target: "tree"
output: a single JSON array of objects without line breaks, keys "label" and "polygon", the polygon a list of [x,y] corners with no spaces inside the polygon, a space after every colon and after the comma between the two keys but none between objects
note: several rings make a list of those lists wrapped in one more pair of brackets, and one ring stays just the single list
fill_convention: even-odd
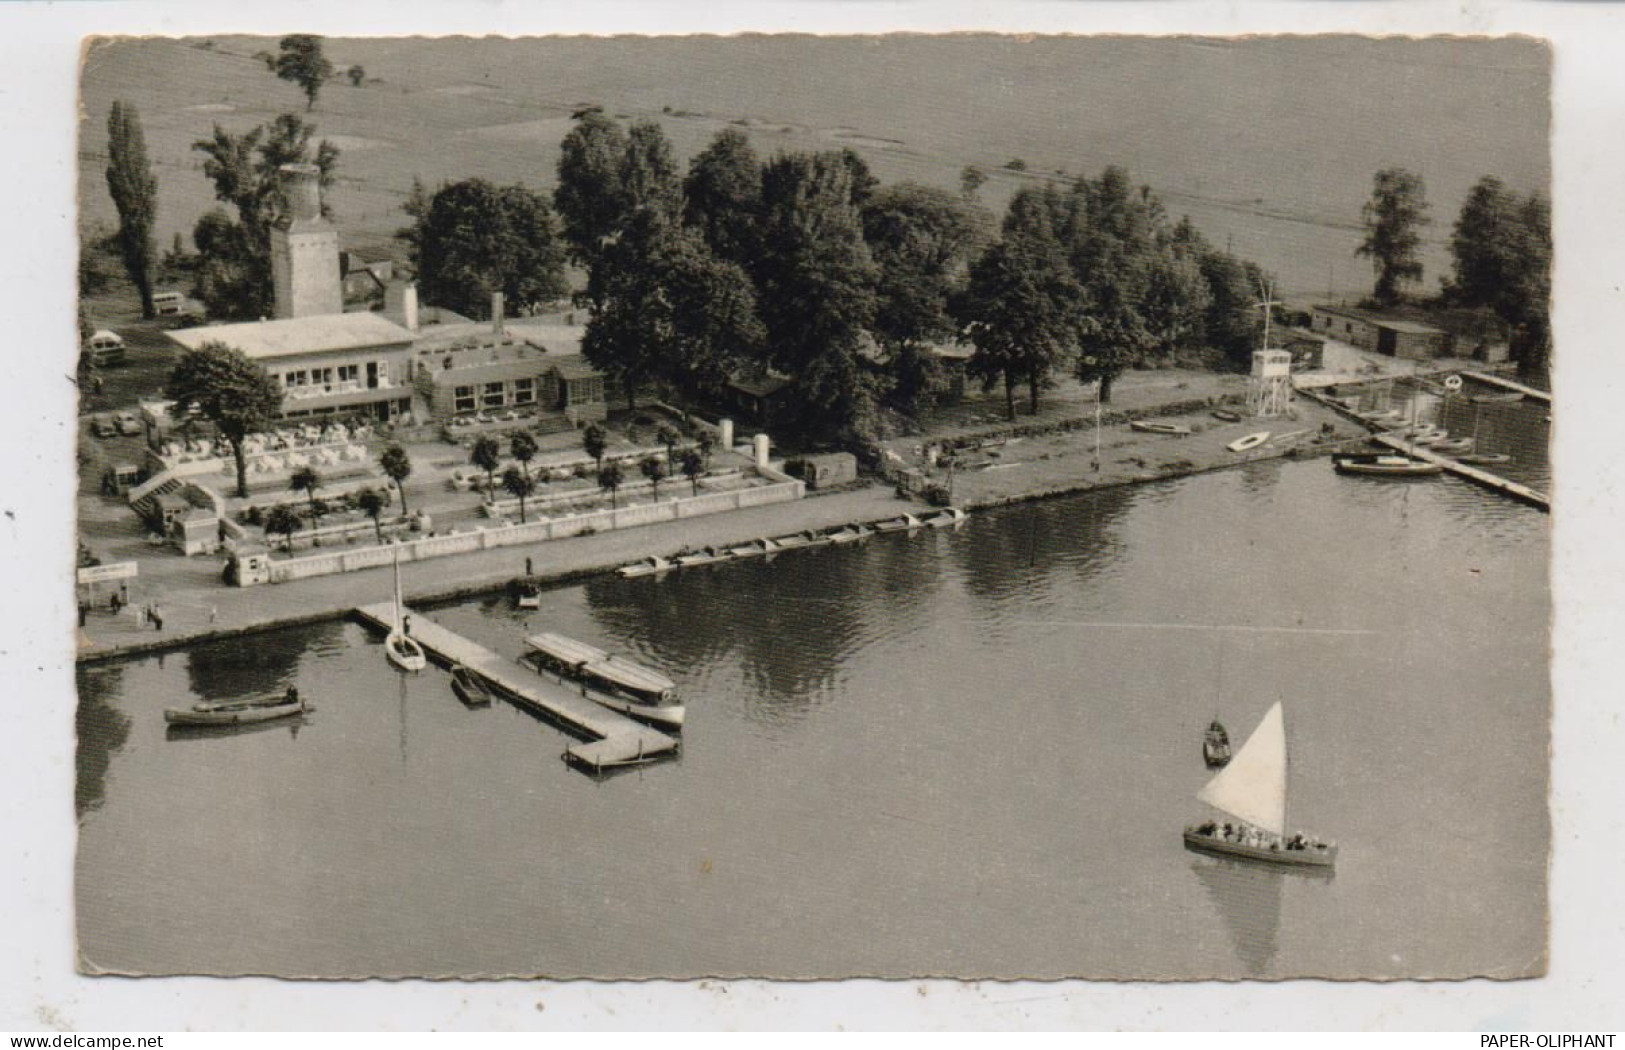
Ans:
[{"label": "tree", "polygon": [[366,78],[366,73],[363,67],[359,63],[351,66],[347,69],[346,74],[353,87],[358,87],[362,86]]},{"label": "tree", "polygon": [[859,206],[854,202],[854,166],[846,153],[783,154],[764,168],[762,248],[753,266],[769,352],[766,364],[793,378],[801,429],[844,441],[861,440],[871,421],[874,387],[860,358],[863,333],[871,323],[876,305],[874,288],[878,272],[864,240]]},{"label": "tree", "polygon": [[471,451],[471,462],[487,473],[487,493],[495,493],[494,473],[501,462],[501,452],[499,443],[493,436],[486,434],[476,438]]},{"label": "tree", "polygon": [[425,214],[416,222],[412,238],[424,300],[481,320],[490,317],[492,292],[502,292],[506,304],[517,312],[533,311],[569,292],[564,273],[564,254],[555,219],[544,198],[519,185],[500,187],[478,178],[442,186],[431,198]]},{"label": "tree", "polygon": [[669,141],[658,123],[651,121],[639,121],[630,126],[619,173],[623,211],[618,224],[622,229],[633,216],[649,211],[662,220],[675,222],[680,218],[684,204],[682,179]]},{"label": "tree", "polygon": [[714,256],[697,231],[645,214],[634,217],[620,239],[606,250],[595,266],[593,303],[581,350],[588,361],[622,389],[629,411],[635,409],[637,389],[650,381],[663,380],[695,396],[719,390],[731,371],[756,357],[765,335],[748,278],[737,265]]},{"label": "tree", "polygon": [[616,495],[624,480],[622,468],[616,463],[611,463],[604,466],[599,470],[597,480],[602,489],[610,493],[612,504],[612,510],[616,508]]},{"label": "tree", "polygon": [[577,112],[575,126],[562,138],[553,203],[562,221],[564,237],[572,260],[589,270],[619,229],[625,213],[625,194],[621,176],[629,141],[624,130],[595,106]]},{"label": "tree", "polygon": [[530,464],[539,451],[539,446],[533,435],[527,431],[520,430],[513,434],[510,440],[510,454],[518,463],[521,470],[530,476]]},{"label": "tree", "polygon": [[654,456],[647,456],[639,464],[641,473],[651,482],[653,501],[658,502],[658,491],[659,483],[665,475],[665,467],[660,459]]},{"label": "tree", "polygon": [[690,480],[693,494],[698,495],[698,480],[705,472],[705,467],[700,451],[692,448],[684,451],[681,462],[681,468],[684,475]]},{"label": "tree", "polygon": [[379,490],[369,487],[361,490],[356,496],[356,503],[365,515],[371,519],[375,527],[375,534],[380,545],[384,542],[381,530],[381,514],[388,501],[387,495]]},{"label": "tree", "polygon": [[1196,251],[1176,243],[1166,243],[1152,248],[1140,311],[1151,350],[1171,353],[1195,347],[1204,336],[1206,315],[1213,299]]},{"label": "tree", "polygon": [[115,99],[108,120],[108,161],[105,178],[120,219],[116,236],[120,255],[126,271],[139,294],[143,316],[149,319],[156,316],[152,300],[154,259],[156,252],[153,233],[157,211],[157,183],[148,158],[139,114],[133,105]]},{"label": "tree", "polygon": [[947,304],[970,257],[983,246],[992,220],[985,211],[946,191],[907,182],[884,188],[873,194],[863,212],[864,238],[878,267],[876,308],[871,329],[886,358],[892,384],[891,399],[903,411],[913,413],[933,385],[936,373],[928,344],[951,337],[956,329]]},{"label": "tree", "polygon": [[216,341],[209,341],[179,357],[166,386],[166,396],[174,401],[177,417],[194,410],[211,422],[231,446],[236,466],[239,498],[247,498],[246,469],[243,441],[249,433],[263,429],[279,414],[282,398],[282,389],[263,368],[238,350]]},{"label": "tree", "polygon": [[1444,288],[1447,300],[1462,306],[1491,308],[1507,330],[1513,351],[1523,373],[1537,375],[1545,367],[1549,341],[1550,268],[1552,255],[1549,208],[1537,195],[1521,200],[1498,179],[1487,176],[1473,186],[1454,226],[1451,244],[1455,272]]},{"label": "tree", "polygon": [[313,107],[325,82],[333,76],[333,67],[323,54],[321,37],[307,34],[295,34],[282,38],[279,44],[280,52],[276,60],[276,74],[279,78],[297,84],[307,97],[307,111]]},{"label": "tree", "polygon": [[[285,164],[312,163],[320,170],[319,183],[324,192],[334,184],[339,150],[325,139],[312,147],[315,128],[293,114],[282,114],[270,123],[236,136],[215,124],[211,138],[194,142],[193,149],[205,154],[204,173],[214,183],[216,199],[235,208],[237,220],[218,208],[204,215],[194,228],[193,239],[200,255],[195,293],[213,315],[228,319],[253,319],[271,314],[274,303],[270,256],[271,231],[286,213],[287,204],[281,193],[279,171]],[[324,198],[323,214],[331,214]]]},{"label": "tree", "polygon": [[720,258],[745,266],[755,253],[761,204],[762,169],[747,137],[737,129],[727,128],[719,132],[707,147],[693,158],[684,186],[686,224],[700,231],[711,251]]},{"label": "tree", "polygon": [[527,471],[517,466],[509,466],[503,473],[503,485],[507,492],[518,498],[520,505],[521,524],[526,524],[526,500],[535,490],[535,481]]},{"label": "tree", "polygon": [[312,467],[305,466],[297,469],[290,477],[290,489],[297,492],[304,492],[309,500],[314,546],[321,546],[317,532],[320,522],[320,515],[317,504],[316,494],[322,483],[319,473]]},{"label": "tree", "polygon": [[395,485],[400,495],[402,512],[407,512],[407,502],[404,489],[404,481],[412,474],[412,463],[409,455],[402,445],[393,442],[382,453],[379,458],[379,465],[386,475]]},{"label": "tree", "polygon": [[1037,411],[1039,389],[1076,339],[1079,290],[1056,245],[1037,239],[1007,238],[990,247],[972,267],[967,287],[953,302],[953,311],[975,351],[965,367],[989,389],[1003,381],[1007,418],[1015,420],[1014,388],[1019,381],[1028,381],[1031,411]]},{"label": "tree", "polygon": [[584,451],[595,460],[596,467],[601,470],[603,465],[603,457],[607,448],[607,438],[603,429],[595,423],[590,423],[584,428],[582,438]]},{"label": "tree", "polygon": [[666,453],[665,465],[668,477],[675,469],[676,462],[675,455],[675,448],[682,440],[682,436],[676,428],[669,424],[662,424],[657,430],[655,439],[665,447]]},{"label": "tree", "polygon": [[1367,234],[1355,254],[1371,258],[1377,277],[1373,296],[1380,306],[1389,307],[1399,303],[1402,283],[1420,281],[1424,273],[1419,254],[1421,242],[1420,229],[1429,223],[1423,180],[1420,176],[1404,169],[1394,168],[1376,172],[1371,199],[1362,207],[1362,218]]},{"label": "tree", "polygon": [[285,504],[277,504],[266,515],[263,528],[267,535],[282,535],[285,539],[286,551],[291,554],[293,550],[292,539],[294,534],[301,526],[301,518],[292,508]]}]

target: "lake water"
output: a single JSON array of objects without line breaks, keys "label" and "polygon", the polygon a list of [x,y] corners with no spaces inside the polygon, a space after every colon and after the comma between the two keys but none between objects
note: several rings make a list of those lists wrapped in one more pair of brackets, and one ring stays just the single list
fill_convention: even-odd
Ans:
[{"label": "lake water", "polygon": [[[496,600],[450,604],[429,615],[503,653],[518,655],[524,634],[548,628],[628,653],[677,679],[690,712],[681,759],[597,780],[560,761],[567,737],[506,703],[465,710],[438,669],[410,678],[388,669],[377,638],[348,622],[306,627],[81,670],[78,911],[80,946],[89,964],[122,971],[310,974],[1226,976],[1524,974],[1544,958],[1547,854],[1549,518],[1451,479],[1403,482],[1338,477],[1323,461],[1282,462],[985,513],[949,529],[636,580],[606,578],[546,593],[542,610],[522,615]],[[1243,737],[1277,699],[1284,703],[1292,758],[1288,822],[1341,843],[1335,877],[1310,877],[1186,852],[1180,828],[1203,816],[1201,730],[1216,714]],[[319,707],[303,723],[200,736],[165,734],[163,707],[295,685]]]}]

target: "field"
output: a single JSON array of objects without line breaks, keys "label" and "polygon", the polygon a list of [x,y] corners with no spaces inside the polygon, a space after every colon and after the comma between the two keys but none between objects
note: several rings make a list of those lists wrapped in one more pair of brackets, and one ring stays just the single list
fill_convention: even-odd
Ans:
[{"label": "field", "polygon": [[[332,39],[326,50],[339,70],[360,63],[371,79],[359,89],[340,79],[328,84],[310,117],[343,151],[334,203],[347,248],[384,247],[405,219],[399,208],[415,175],[430,183],[473,176],[548,188],[573,107],[591,101],[624,118],[659,120],[684,164],[722,127],[739,127],[760,153],[851,146],[885,182],[906,179],[957,188],[960,169],[974,163],[993,175],[981,198],[997,209],[1017,187],[1060,173],[1092,173],[1115,162],[1158,191],[1174,214],[1189,213],[1208,236],[1276,272],[1283,292],[1300,296],[1359,295],[1368,285],[1370,268],[1354,256],[1361,206],[1377,168],[1399,164],[1423,173],[1435,215],[1426,258],[1429,286],[1445,268],[1444,243],[1467,188],[1482,174],[1496,174],[1521,193],[1547,188],[1549,56],[1532,42],[1367,40],[1353,37],[1227,41],[1188,39],[962,37],[817,38],[801,36],[477,39]],[[91,49],[84,68],[80,187],[84,223],[113,221],[103,175],[106,112],[115,97],[137,105],[160,182],[159,244],[190,227],[214,203],[193,144],[217,123],[238,132],[305,105],[299,89],[270,75],[254,52],[276,49],[272,38],[116,40]],[[1026,172],[1003,169],[1019,157]]]}]

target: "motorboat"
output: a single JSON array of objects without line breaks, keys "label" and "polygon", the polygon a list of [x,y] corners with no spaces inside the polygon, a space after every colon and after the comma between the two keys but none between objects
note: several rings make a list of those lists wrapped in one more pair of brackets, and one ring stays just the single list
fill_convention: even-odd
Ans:
[{"label": "motorboat", "polygon": [[541,588],[535,584],[526,582],[519,584],[515,594],[515,603],[517,608],[525,610],[535,610],[541,607]]},{"label": "motorboat", "polygon": [[1206,765],[1210,768],[1224,767],[1231,759],[1232,755],[1229,737],[1226,729],[1220,721],[1214,719],[1204,733],[1203,752]]},{"label": "motorboat", "polygon": [[630,578],[650,575],[666,571],[672,568],[672,563],[666,559],[658,556],[650,556],[621,567],[616,571],[622,578]]},{"label": "motorboat", "polygon": [[1282,704],[1277,701],[1235,756],[1200,791],[1196,798],[1232,817],[1237,822],[1210,820],[1185,827],[1183,835],[1186,848],[1286,866],[1329,868],[1335,864],[1337,845],[1300,833],[1287,836],[1287,742]]},{"label": "motorboat", "polygon": [[302,714],[309,709],[305,701],[294,688],[285,693],[236,701],[198,703],[189,708],[171,708],[164,711],[165,723],[183,726],[224,726],[260,723]]},{"label": "motorboat", "polygon": [[1231,452],[1238,453],[1250,450],[1268,441],[1271,435],[1270,431],[1259,431],[1245,436],[1227,444],[1226,448]]},{"label": "motorboat", "polygon": [[674,702],[675,683],[665,676],[623,657],[608,653],[602,649],[555,633],[545,632],[525,639],[532,657],[539,666],[583,683],[584,696],[603,706],[659,725],[681,726],[684,715],[682,706]]},{"label": "motorboat", "polygon": [[1180,436],[1189,436],[1193,431],[1189,425],[1184,424],[1144,420],[1136,420],[1129,423],[1131,429],[1142,432]]},{"label": "motorboat", "polygon": [[1418,477],[1436,475],[1443,471],[1443,465],[1401,455],[1373,454],[1346,454],[1332,457],[1334,468],[1338,473],[1360,475],[1390,477]]},{"label": "motorboat", "polygon": [[393,618],[392,626],[385,640],[385,650],[387,659],[401,670],[415,673],[427,668],[427,658],[421,646],[409,633],[409,618],[406,614],[402,593],[399,558],[399,544],[394,546],[394,600],[392,608]]},{"label": "motorboat", "polygon": [[492,700],[492,695],[484,680],[475,672],[463,665],[459,664],[451,669],[452,690],[465,705],[472,707],[489,705]]}]

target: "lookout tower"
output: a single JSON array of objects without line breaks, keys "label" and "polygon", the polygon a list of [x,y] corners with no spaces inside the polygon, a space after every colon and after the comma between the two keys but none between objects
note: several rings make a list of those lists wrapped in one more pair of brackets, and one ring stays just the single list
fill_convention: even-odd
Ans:
[{"label": "lookout tower", "polygon": [[311,164],[288,164],[278,169],[279,185],[287,205],[286,217],[270,233],[276,319],[343,314],[338,232],[321,214],[320,169]]},{"label": "lookout tower", "polygon": [[1289,351],[1270,348],[1272,310],[1278,304],[1273,300],[1268,285],[1261,286],[1262,301],[1257,304],[1263,311],[1263,330],[1260,350],[1254,352],[1248,397],[1250,413],[1257,418],[1268,418],[1287,415],[1290,411],[1293,395],[1291,380],[1292,357]]}]

